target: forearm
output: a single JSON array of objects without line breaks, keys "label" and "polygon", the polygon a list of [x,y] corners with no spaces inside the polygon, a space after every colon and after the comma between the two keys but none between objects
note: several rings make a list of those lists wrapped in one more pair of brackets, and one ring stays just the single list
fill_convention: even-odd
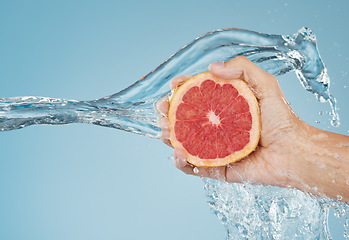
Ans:
[{"label": "forearm", "polygon": [[325,196],[345,202],[349,203],[349,137],[347,136],[321,130],[305,124],[304,127],[300,128],[300,137],[296,144],[295,153],[292,160],[293,164],[294,185],[301,190],[315,194]]}]

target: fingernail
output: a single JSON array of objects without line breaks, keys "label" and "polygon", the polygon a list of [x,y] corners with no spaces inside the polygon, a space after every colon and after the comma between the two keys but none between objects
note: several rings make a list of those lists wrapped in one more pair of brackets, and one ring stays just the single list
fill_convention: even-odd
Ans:
[{"label": "fingernail", "polygon": [[216,62],[214,63],[213,63],[209,65],[209,69],[213,67],[216,68],[220,68],[221,69],[225,67],[224,63],[222,62]]},{"label": "fingernail", "polygon": [[186,160],[185,159],[185,155],[183,155],[182,151],[178,150],[180,149],[175,149],[174,152],[174,160],[177,167],[182,168],[186,166],[187,164]]},{"label": "fingernail", "polygon": [[222,62],[217,62],[216,64],[215,62],[215,67],[220,68],[224,68],[225,66],[226,65]]},{"label": "fingernail", "polygon": [[183,163],[184,159],[178,156],[175,156],[174,158],[177,164],[182,165],[183,165]]},{"label": "fingernail", "polygon": [[181,163],[180,159],[176,156],[174,156],[175,167],[176,166],[178,168],[183,167],[180,165],[183,165],[179,163]]}]

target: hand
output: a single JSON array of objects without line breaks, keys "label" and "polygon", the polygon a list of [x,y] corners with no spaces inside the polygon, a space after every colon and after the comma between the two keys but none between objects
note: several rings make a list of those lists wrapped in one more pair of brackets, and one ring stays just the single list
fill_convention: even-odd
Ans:
[{"label": "hand", "polygon": [[[187,174],[217,179],[229,182],[238,182],[247,181],[253,184],[258,184],[297,188],[303,191],[317,195],[335,198],[341,195],[340,201],[349,202],[349,137],[342,135],[324,131],[308,125],[295,114],[288,103],[275,77],[261,69],[245,57],[238,57],[230,61],[223,63],[212,63],[209,67],[209,71],[218,77],[226,79],[233,79],[238,78],[244,80],[251,88],[259,102],[261,117],[261,136],[259,144],[255,151],[240,161],[221,167],[200,167],[194,172],[195,167],[187,162],[183,150],[174,148],[174,162],[176,167]],[[170,146],[167,115],[169,107],[168,96],[158,101],[157,108],[162,114],[160,121],[163,134],[163,141]],[[171,90],[182,84],[191,76],[185,75],[173,79],[171,83]]]},{"label": "hand", "polygon": [[[256,150],[248,156],[240,161],[223,167],[205,168],[201,167],[196,175],[193,170],[194,166],[186,162],[184,152],[180,149],[175,149],[174,154],[175,164],[177,168],[188,174],[224,180],[228,182],[241,182],[242,180],[269,185],[287,186],[289,183],[290,162],[282,155],[289,151],[290,139],[294,139],[296,128],[303,123],[294,113],[287,102],[285,97],[282,92],[276,79],[273,75],[265,72],[245,57],[238,57],[226,63],[214,63],[209,66],[209,71],[218,77],[226,79],[230,79],[239,78],[247,82],[257,97],[260,106],[262,127],[260,143]],[[167,116],[169,105],[165,98],[158,103],[158,108],[163,114],[161,121],[162,128],[164,133],[163,137],[166,144],[171,145],[168,136],[168,127]],[[171,88],[172,90],[190,78],[189,74],[172,79]]]}]

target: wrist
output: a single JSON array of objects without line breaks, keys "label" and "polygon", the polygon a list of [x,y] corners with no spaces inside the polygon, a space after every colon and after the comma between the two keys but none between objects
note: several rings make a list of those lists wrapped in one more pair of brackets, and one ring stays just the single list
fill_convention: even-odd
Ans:
[{"label": "wrist", "polygon": [[292,174],[291,186],[312,194],[322,197],[328,197],[338,199],[343,198],[348,199],[348,190],[349,186],[345,182],[349,177],[348,169],[349,163],[347,159],[348,153],[348,148],[341,148],[339,147],[346,138],[341,138],[341,135],[318,129],[303,122],[300,128],[297,129],[297,138],[294,142],[292,157],[290,166]]}]

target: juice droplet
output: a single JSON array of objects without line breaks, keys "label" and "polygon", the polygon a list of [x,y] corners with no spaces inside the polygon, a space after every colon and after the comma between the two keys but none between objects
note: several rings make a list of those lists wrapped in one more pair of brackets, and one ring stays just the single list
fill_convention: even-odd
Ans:
[{"label": "juice droplet", "polygon": [[199,173],[199,170],[196,166],[193,170],[194,173],[197,174]]}]

